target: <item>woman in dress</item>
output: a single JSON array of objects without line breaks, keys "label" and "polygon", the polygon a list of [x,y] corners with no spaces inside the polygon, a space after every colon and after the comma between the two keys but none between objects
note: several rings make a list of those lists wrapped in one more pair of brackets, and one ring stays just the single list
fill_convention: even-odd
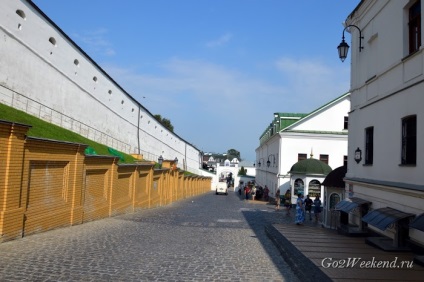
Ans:
[{"label": "woman in dress", "polygon": [[303,223],[305,220],[305,214],[304,207],[303,196],[300,192],[298,195],[298,197],[296,203],[296,212],[295,223],[298,225],[303,224]]}]

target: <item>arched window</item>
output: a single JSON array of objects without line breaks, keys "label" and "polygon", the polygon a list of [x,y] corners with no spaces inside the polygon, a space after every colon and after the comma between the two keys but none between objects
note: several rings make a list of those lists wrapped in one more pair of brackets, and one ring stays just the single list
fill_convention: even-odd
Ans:
[{"label": "arched window", "polygon": [[16,14],[17,14],[22,18],[23,18],[25,21],[26,17],[25,13],[21,10],[16,10]]},{"label": "arched window", "polygon": [[56,43],[56,39],[53,37],[51,37],[50,36],[49,41],[52,45],[56,47],[57,46]]},{"label": "arched window", "polygon": [[340,202],[340,195],[336,193],[332,193],[330,196],[329,201],[329,207],[330,209],[334,209],[336,205]]},{"label": "arched window", "polygon": [[304,194],[304,183],[302,179],[296,179],[294,183],[294,193],[296,197],[299,193]]},{"label": "arched window", "polygon": [[308,193],[310,197],[311,198],[315,198],[316,196],[321,197],[321,184],[318,180],[314,179],[309,182],[308,189]]}]

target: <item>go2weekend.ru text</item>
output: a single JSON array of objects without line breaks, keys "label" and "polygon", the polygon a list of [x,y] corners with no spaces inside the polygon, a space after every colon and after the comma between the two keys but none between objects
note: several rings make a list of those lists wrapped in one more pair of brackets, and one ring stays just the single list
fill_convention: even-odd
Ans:
[{"label": "go2weekend.ru text", "polygon": [[394,257],[394,259],[390,261],[388,260],[377,260],[374,256],[371,260],[367,260],[360,258],[348,258],[344,259],[324,258],[321,263],[322,267],[327,268],[351,268],[355,267],[364,268],[373,268],[377,269],[382,268],[413,268],[413,261],[409,261],[399,260],[398,257]]}]

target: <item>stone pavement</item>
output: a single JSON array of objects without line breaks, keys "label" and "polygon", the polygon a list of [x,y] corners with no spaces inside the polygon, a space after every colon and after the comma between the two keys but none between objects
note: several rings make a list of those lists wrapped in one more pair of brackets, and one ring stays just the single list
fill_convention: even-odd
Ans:
[{"label": "stone pavement", "polygon": [[[275,211],[275,205],[260,201],[244,201],[237,194],[217,195],[211,192],[162,207],[114,217],[33,235],[17,240],[0,244],[0,281],[255,281],[350,281],[354,280],[369,281],[423,281],[424,269],[416,264],[409,268],[412,257],[407,253],[386,253],[365,244],[363,238],[349,238],[335,233],[307,220],[304,226],[294,225],[294,216],[286,216],[285,211]],[[359,267],[362,262],[366,263],[372,260],[394,262],[400,268],[375,268]],[[360,259],[353,268],[345,263],[343,269],[341,259]]]},{"label": "stone pavement", "polygon": [[231,281],[300,281],[281,256],[279,251],[265,233],[265,225],[280,222],[281,213],[274,212],[273,206],[240,200],[238,194],[218,195],[212,192],[193,197],[162,207],[95,221],[28,236],[21,239],[0,244],[0,281]]},{"label": "stone pavement", "polygon": [[303,281],[424,281],[424,267],[413,263],[413,254],[408,252],[386,252],[365,243],[365,239],[360,237],[349,237],[339,234],[334,230],[330,230],[322,227],[313,221],[306,220],[304,225],[294,225],[294,216],[292,215],[289,222],[285,219],[285,223],[266,225],[266,232],[277,247],[286,261],[292,268],[298,277]]}]

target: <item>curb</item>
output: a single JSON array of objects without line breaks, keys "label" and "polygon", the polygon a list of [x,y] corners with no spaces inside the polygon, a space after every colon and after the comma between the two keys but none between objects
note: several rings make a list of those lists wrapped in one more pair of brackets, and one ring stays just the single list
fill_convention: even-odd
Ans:
[{"label": "curb", "polygon": [[286,262],[292,269],[297,277],[302,281],[313,281],[328,282],[332,281],[320,268],[313,263],[302,253],[288,240],[271,224],[265,225],[265,232],[268,237],[272,241],[279,251]]}]

